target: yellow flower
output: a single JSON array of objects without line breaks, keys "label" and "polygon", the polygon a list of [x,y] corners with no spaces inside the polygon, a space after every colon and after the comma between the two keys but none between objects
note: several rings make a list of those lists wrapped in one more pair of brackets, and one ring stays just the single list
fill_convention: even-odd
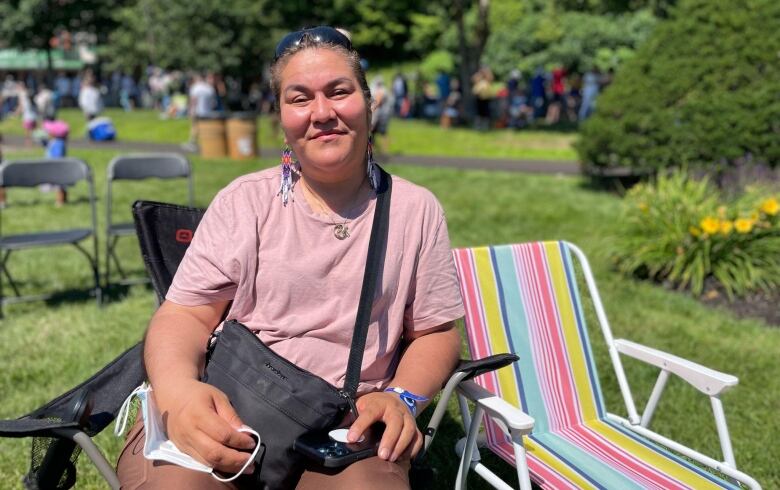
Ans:
[{"label": "yellow flower", "polygon": [[692,236],[697,237],[698,237],[701,235],[701,231],[698,227],[692,226],[689,227],[689,232]]},{"label": "yellow flower", "polygon": [[760,205],[760,210],[766,214],[774,216],[780,212],[780,204],[776,198],[768,198]]},{"label": "yellow flower", "polygon": [[734,226],[737,232],[743,234],[749,233],[753,229],[754,221],[750,219],[740,218],[735,221]]},{"label": "yellow flower", "polygon": [[648,212],[649,208],[647,204],[643,202],[641,202],[638,204],[638,208],[643,212]]},{"label": "yellow flower", "polygon": [[729,220],[722,220],[720,223],[720,233],[723,235],[729,235],[733,228],[733,223]]},{"label": "yellow flower", "polygon": [[708,234],[712,234],[717,233],[720,229],[720,223],[718,219],[708,216],[701,220],[700,227],[704,232]]}]

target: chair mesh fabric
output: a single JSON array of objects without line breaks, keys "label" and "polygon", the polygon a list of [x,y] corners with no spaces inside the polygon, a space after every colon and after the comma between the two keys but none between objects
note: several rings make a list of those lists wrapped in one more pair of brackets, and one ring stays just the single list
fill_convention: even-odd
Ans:
[{"label": "chair mesh fabric", "polygon": [[[571,254],[565,242],[536,242],[534,243],[454,250],[454,255],[466,311],[465,319],[472,358],[484,357],[496,352],[514,352],[521,359],[511,367],[477,377],[478,383],[515,406],[521,408],[536,420],[532,435],[524,438],[532,480],[542,488],[611,488],[616,489],[739,488],[687,462],[669,452],[608,420],[588,334]],[[486,421],[485,426],[489,448],[514,465],[514,453],[511,441],[494,422]]]},{"label": "chair mesh fabric", "polygon": [[40,485],[41,472],[46,470],[43,465],[46,455],[52,444],[56,442],[57,438],[47,437],[35,437],[32,442],[31,449],[31,461],[29,470],[23,479],[23,484],[27,490],[67,490],[75,486],[77,473],[76,468],[76,462],[81,453],[81,448],[76,446],[65,465],[64,471],[55,486],[44,488]]},{"label": "chair mesh fabric", "polygon": [[198,225],[205,211],[201,209],[170,204],[147,201],[137,201],[133,206],[133,214],[142,255],[148,273],[160,301],[164,300],[165,296],[178,266],[186,251]]}]

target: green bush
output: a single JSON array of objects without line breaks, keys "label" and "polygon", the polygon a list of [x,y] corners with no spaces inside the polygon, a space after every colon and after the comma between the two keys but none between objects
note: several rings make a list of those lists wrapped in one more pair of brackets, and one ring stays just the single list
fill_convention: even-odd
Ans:
[{"label": "green bush", "polygon": [[778,0],[681,0],[669,19],[658,24],[649,38],[617,72],[614,82],[598,100],[595,114],[583,124],[577,149],[586,168],[627,166],[647,171],[682,164],[693,166],[730,165],[747,159],[777,167],[780,159],[780,6]]},{"label": "green bush", "polygon": [[616,242],[616,264],[622,272],[667,282],[681,289],[688,289],[696,295],[703,293],[706,279],[712,277],[731,297],[759,289],[772,290],[780,289],[780,197],[761,189],[753,189],[729,202],[721,201],[717,192],[707,180],[693,180],[683,170],[661,175],[654,182],[640,184],[631,189],[624,198],[623,221],[625,228]]}]

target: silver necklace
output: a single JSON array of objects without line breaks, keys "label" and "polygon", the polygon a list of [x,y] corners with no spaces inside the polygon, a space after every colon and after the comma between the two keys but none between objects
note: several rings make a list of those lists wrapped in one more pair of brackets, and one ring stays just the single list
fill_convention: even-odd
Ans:
[{"label": "silver necklace", "polygon": [[[328,218],[333,228],[334,237],[339,240],[344,240],[350,237],[350,231],[348,226],[349,218],[344,218],[344,223],[337,223],[327,206],[318,195],[313,192],[310,186],[306,183],[304,178],[304,184],[309,194],[314,198],[321,210]],[[350,216],[358,204],[363,184],[362,180],[357,192],[355,200],[349,209],[346,214]]]}]

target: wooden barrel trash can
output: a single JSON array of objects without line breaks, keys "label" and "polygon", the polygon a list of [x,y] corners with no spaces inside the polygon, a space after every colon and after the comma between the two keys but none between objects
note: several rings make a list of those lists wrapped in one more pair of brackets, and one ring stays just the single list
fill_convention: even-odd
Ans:
[{"label": "wooden barrel trash can", "polygon": [[198,128],[198,144],[201,156],[205,158],[218,158],[227,156],[227,148],[225,122],[224,118],[220,115],[213,115],[215,116],[202,117],[197,120]]},{"label": "wooden barrel trash can", "polygon": [[257,129],[257,117],[255,113],[249,112],[234,112],[229,115],[226,124],[228,152],[231,159],[243,160],[244,159],[252,159],[258,155]]}]

